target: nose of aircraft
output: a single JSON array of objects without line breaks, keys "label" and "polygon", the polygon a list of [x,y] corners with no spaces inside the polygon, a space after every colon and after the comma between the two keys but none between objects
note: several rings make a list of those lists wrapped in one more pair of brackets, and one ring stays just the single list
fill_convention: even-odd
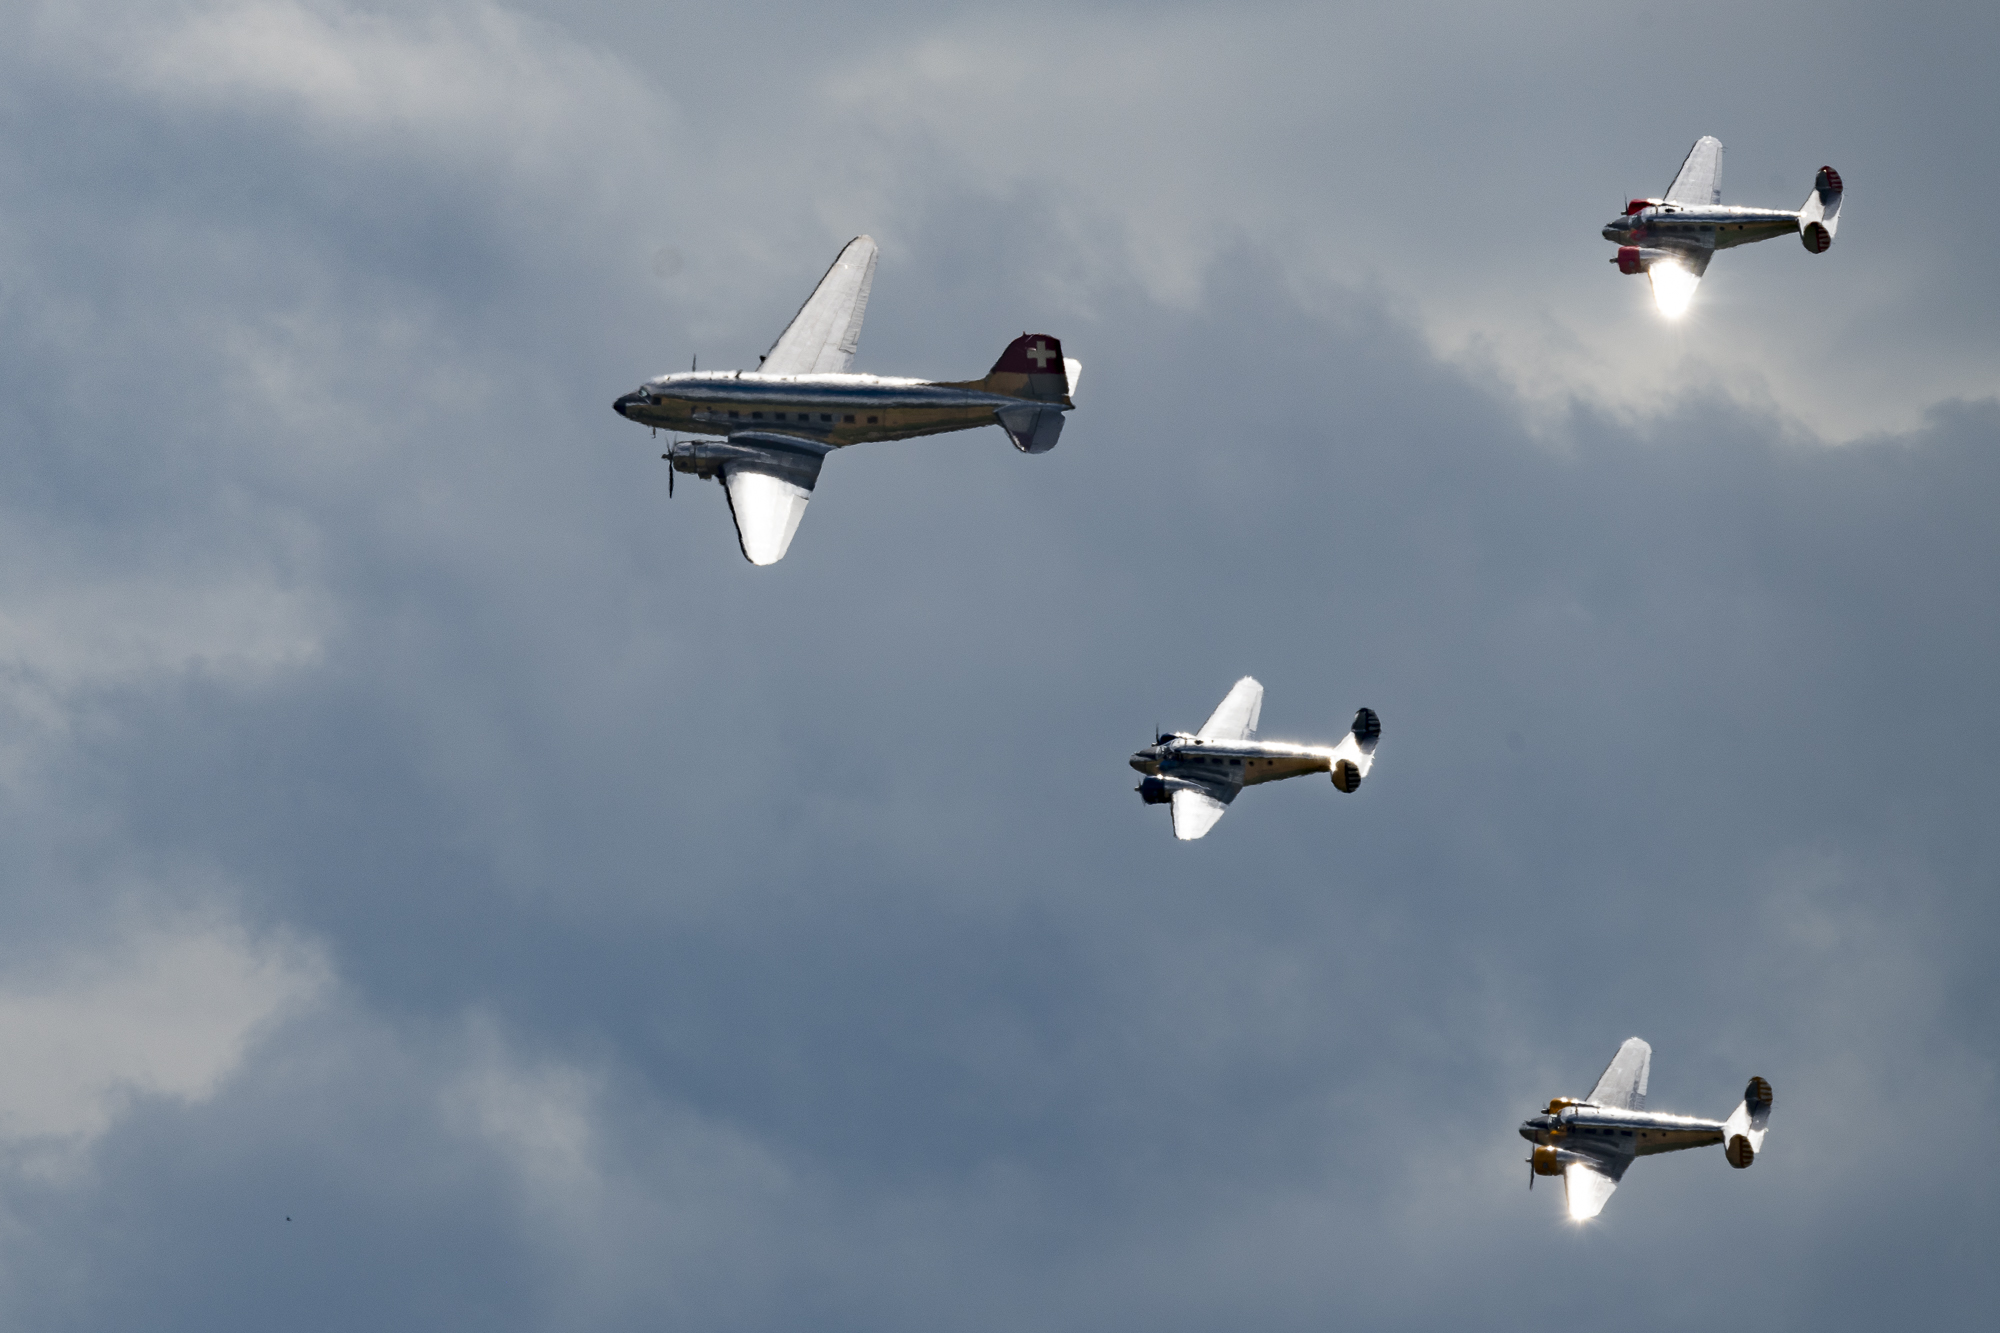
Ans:
[{"label": "nose of aircraft", "polygon": [[644,401],[645,394],[634,392],[622,396],[615,400],[613,406],[616,413],[629,419],[628,407]]},{"label": "nose of aircraft", "polygon": [[1140,772],[1145,772],[1150,768],[1152,761],[1147,751],[1141,751],[1134,754],[1128,761],[1131,767]]}]

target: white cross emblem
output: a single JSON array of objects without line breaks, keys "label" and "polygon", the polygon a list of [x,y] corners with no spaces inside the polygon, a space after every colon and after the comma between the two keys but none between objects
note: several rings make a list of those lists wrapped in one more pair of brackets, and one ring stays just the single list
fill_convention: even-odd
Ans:
[{"label": "white cross emblem", "polygon": [[1038,370],[1046,370],[1047,363],[1054,354],[1049,351],[1044,343],[1038,341],[1036,345],[1024,355],[1034,360]]}]

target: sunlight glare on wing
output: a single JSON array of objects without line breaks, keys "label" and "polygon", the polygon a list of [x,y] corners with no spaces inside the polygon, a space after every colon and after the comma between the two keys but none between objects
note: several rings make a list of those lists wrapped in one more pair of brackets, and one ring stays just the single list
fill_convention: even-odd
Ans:
[{"label": "sunlight glare on wing", "polygon": [[1647,270],[1656,304],[1661,314],[1670,319],[1680,318],[1686,311],[1699,281],[1698,276],[1682,265],[1670,262],[1658,262]]}]

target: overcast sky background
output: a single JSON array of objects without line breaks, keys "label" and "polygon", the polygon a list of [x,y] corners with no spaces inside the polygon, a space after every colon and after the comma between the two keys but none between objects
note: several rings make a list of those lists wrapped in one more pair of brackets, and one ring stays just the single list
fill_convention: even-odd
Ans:
[{"label": "overcast sky background", "polygon": [[[69,2],[0,16],[0,1323],[30,1329],[1295,1330],[1341,1328],[1985,1325],[1996,1299],[1999,819],[2000,261],[1981,229],[1998,204],[1992,6],[1681,5],[1669,21],[1598,6],[804,6]],[[866,230],[883,248],[857,370],[973,377],[1022,329],[1056,334],[1087,369],[1060,448],[1023,458],[995,430],[861,448],[832,461],[786,561],[747,566],[716,486],[667,487],[656,444],[608,405],[663,369],[754,364],[843,242]],[[1653,1106],[1722,1116],[1756,1073],[1777,1089],[1768,1151],[1743,1173],[1709,1150],[1639,1163],[1598,1223],[1570,1225],[1552,1181],[1529,1195],[1518,1121],[1591,1080],[1631,1034],[1654,1043]],[[1265,681],[1265,736],[1331,741],[1365,703],[1385,725],[1375,774],[1353,797],[1307,779],[1253,792],[1201,844],[1177,845],[1124,764],[1154,726],[1193,727],[1240,674]],[[1658,193],[1701,133],[1725,142],[1725,201],[1797,207],[1824,162],[1850,186],[1837,245],[1817,258],[1782,240],[1721,255],[1683,323],[1663,323],[1596,233],[1629,194]]]}]

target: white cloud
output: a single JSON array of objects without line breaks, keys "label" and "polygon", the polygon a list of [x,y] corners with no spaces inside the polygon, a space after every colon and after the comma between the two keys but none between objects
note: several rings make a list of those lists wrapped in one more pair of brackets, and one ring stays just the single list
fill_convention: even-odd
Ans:
[{"label": "white cloud", "polygon": [[11,969],[0,977],[0,1069],[0,1144],[40,1166],[59,1165],[106,1131],[134,1098],[157,1097],[195,1104],[212,1096],[262,1031],[313,1002],[329,985],[328,967],[316,951],[284,936],[256,938],[234,923],[209,919],[187,919],[129,928],[97,947],[76,949],[40,966]]}]

